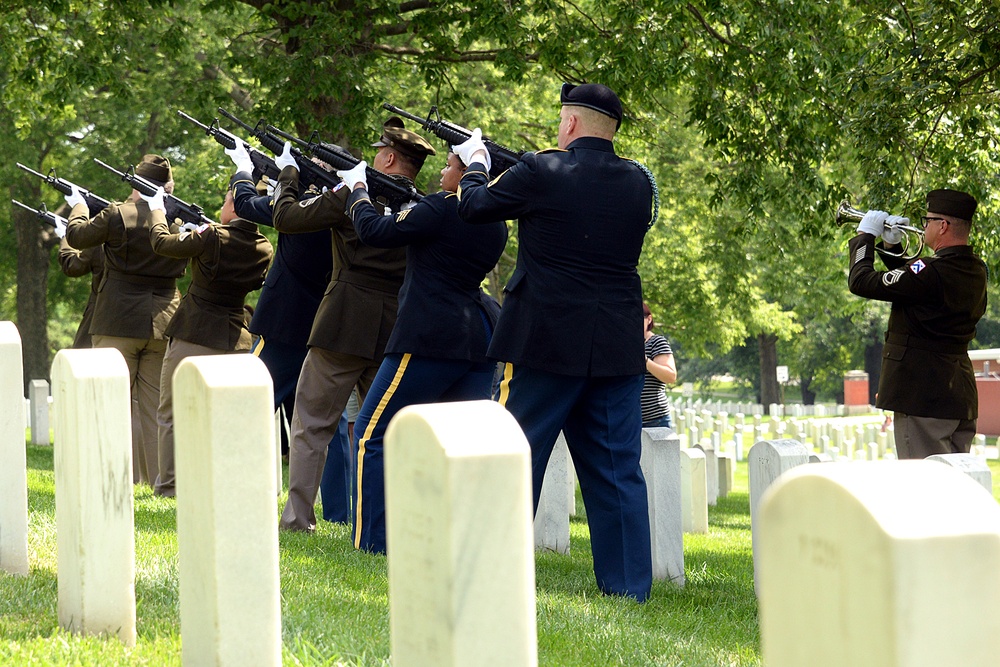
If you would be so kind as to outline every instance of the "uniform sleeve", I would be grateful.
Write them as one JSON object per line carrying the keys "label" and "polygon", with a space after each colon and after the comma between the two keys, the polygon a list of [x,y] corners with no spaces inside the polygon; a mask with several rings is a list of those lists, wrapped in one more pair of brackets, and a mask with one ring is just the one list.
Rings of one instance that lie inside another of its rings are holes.
{"label": "uniform sleeve", "polygon": [[58,257],[59,264],[63,274],[69,277],[82,277],[90,274],[93,270],[91,258],[89,253],[84,253],[71,247],[64,237],[60,242]]}
{"label": "uniform sleeve", "polygon": [[167,225],[164,213],[160,210],[151,211],[150,241],[154,251],[160,255],[175,258],[190,258],[200,256],[210,244],[217,238],[214,225],[205,224],[192,231],[184,230],[173,234]]}
{"label": "uniform sleeve", "polygon": [[66,240],[71,247],[80,249],[98,246],[110,240],[111,229],[116,223],[120,226],[120,218],[117,205],[112,204],[90,219],[87,204],[82,203],[74,206],[67,221]]}
{"label": "uniform sleeve", "polygon": [[422,239],[436,236],[443,220],[445,199],[454,195],[431,195],[422,199],[414,206],[391,215],[379,215],[372,203],[366,190],[362,188],[352,192],[347,203],[347,210],[352,219],[359,238],[367,245],[380,248],[401,247]]}
{"label": "uniform sleeve", "polygon": [[907,304],[923,304],[940,302],[942,297],[942,288],[940,278],[933,266],[933,260],[919,258],[887,271],[877,271],[874,267],[874,236],[863,233],[850,240],[849,249],[850,260],[849,289],[853,294],[870,299]]}
{"label": "uniform sleeve", "polygon": [[237,215],[241,218],[266,226],[272,226],[273,201],[270,196],[258,194],[255,186],[249,174],[245,172],[238,172],[233,179],[234,208]]}
{"label": "uniform sleeve", "polygon": [[326,192],[316,197],[299,200],[300,186],[298,171],[292,167],[286,167],[280,172],[274,194],[273,219],[274,228],[282,233],[303,233],[329,229],[337,230],[352,227],[352,223],[345,211],[345,204],[349,193],[344,186]]}
{"label": "uniform sleeve", "polygon": [[535,154],[529,152],[515,165],[490,181],[485,165],[474,162],[466,171],[461,180],[457,195],[459,200],[458,208],[460,217],[467,223],[488,223],[518,218],[526,212],[533,198],[535,179]]}

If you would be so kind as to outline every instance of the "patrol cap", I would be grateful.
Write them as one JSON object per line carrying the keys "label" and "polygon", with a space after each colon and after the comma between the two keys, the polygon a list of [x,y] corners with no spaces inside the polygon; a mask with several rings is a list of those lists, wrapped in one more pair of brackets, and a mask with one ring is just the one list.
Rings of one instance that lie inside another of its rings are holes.
{"label": "patrol cap", "polygon": [[419,135],[404,128],[403,120],[393,115],[383,124],[382,133],[378,141],[372,144],[373,147],[390,147],[404,154],[421,162],[429,155],[436,155],[435,149]]}
{"label": "patrol cap", "polygon": [[172,179],[172,173],[171,166],[168,159],[162,156],[155,154],[146,154],[142,158],[139,164],[134,167],[135,174],[153,182],[158,185],[164,185]]}
{"label": "patrol cap", "polygon": [[579,106],[592,109],[617,120],[616,130],[620,128],[623,115],[623,109],[619,98],[610,88],[602,84],[589,83],[578,85],[564,83],[561,90],[560,101],[563,106]]}
{"label": "patrol cap", "polygon": [[927,197],[927,212],[951,216],[962,220],[971,221],[977,207],[977,200],[971,195],[961,191],[946,189],[939,189],[928,192]]}

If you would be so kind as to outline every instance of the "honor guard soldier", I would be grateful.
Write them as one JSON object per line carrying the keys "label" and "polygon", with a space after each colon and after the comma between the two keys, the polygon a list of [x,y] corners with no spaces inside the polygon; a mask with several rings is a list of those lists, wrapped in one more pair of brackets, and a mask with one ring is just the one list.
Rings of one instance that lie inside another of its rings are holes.
{"label": "honor guard soldier", "polygon": [[[274,386],[274,409],[281,408],[290,422],[293,413],[295,392],[301,368],[307,352],[307,342],[314,318],[328,283],[332,268],[331,233],[328,229],[302,234],[278,234],[276,251],[260,294],[249,328],[254,340],[252,352],[262,360],[270,373]],[[273,197],[271,193],[264,194],[252,179],[253,163],[243,143],[236,142],[235,148],[225,150],[238,168],[231,180],[237,216],[273,227]],[[342,460],[342,455],[327,457],[331,464],[325,471],[320,485],[324,520],[345,522],[347,518],[345,502],[338,497],[345,483],[343,470],[336,470],[335,462]],[[327,446],[341,452],[349,447],[347,418],[342,416],[337,433]],[[288,452],[288,435],[282,423],[281,433],[283,454]]]}
{"label": "honor guard soldier", "polygon": [[596,579],[601,592],[644,600],[649,596],[652,575],[646,484],[639,466],[641,426],[640,399],[644,369],[642,291],[637,265],[645,234],[652,221],[653,183],[637,164],[616,156],[612,142],[623,116],[621,102],[611,89],[599,84],[563,85],[557,149],[524,155],[520,162],[490,182],[490,161],[478,130],[455,150],[469,166],[459,188],[459,215],[471,224],[518,218],[519,247],[516,268],[506,287],[502,313],[489,350],[490,357],[506,362],[498,398],[521,424],[532,450],[534,500],[536,509],[547,463],[560,429],[564,432],[579,478],[590,528]]}
{"label": "honor guard soldier", "polygon": [[74,339],[72,347],[77,349],[93,347],[92,338],[90,331],[99,286],[104,275],[104,259],[103,246],[99,245],[81,250],[71,247],[63,236],[60,242],[58,257],[59,264],[63,274],[69,277],[91,276],[90,293]]}
{"label": "honor guard soldier", "polygon": [[154,491],[157,495],[174,496],[176,492],[173,431],[172,378],[179,363],[186,357],[250,351],[252,338],[245,325],[244,303],[248,293],[260,288],[272,256],[272,244],[258,231],[256,223],[236,217],[232,190],[227,190],[219,224],[204,224],[194,229],[171,233],[166,222],[162,191],[144,198],[153,214],[149,241],[156,252],[167,257],[192,259],[192,281],[166,331],[169,341],[162,369],[160,402],[157,417],[159,428],[159,474]]}
{"label": "honor guard soldier", "polygon": [[[99,285],[90,331],[94,347],[113,347],[121,352],[129,369],[134,411],[138,409],[142,438],[133,443],[133,458],[139,461],[140,480],[154,485],[157,475],[157,434],[156,413],[160,398],[160,376],[167,343],[165,331],[180,301],[176,281],[185,271],[189,260],[166,257],[156,254],[150,244],[151,214],[148,206],[135,189],[126,201],[112,204],[90,219],[87,204],[76,188],[65,200],[73,207],[67,223],[66,239],[70,246],[81,250],[103,245],[106,271]],[[172,193],[174,184],[170,162],[162,156],[147,153],[135,168],[135,174]]]}
{"label": "honor guard soldier", "polygon": [[[896,228],[909,220],[877,210],[867,211],[857,228],[859,234],[850,241],[849,291],[859,296],[892,303],[884,345],[876,407],[895,412],[895,447],[899,458],[923,458],[936,454],[969,452],[977,428],[978,396],[973,367],[968,355],[968,343],[976,336],[976,325],[985,312],[987,301],[987,268],[969,245],[970,226],[978,203],[969,193],[941,188],[927,193],[924,241],[935,252],[931,257],[904,258],[899,244],[903,232]],[[874,257],[877,251],[888,271],[875,271]],[[881,236],[884,242],[876,246],[875,241]]]}
{"label": "honor guard soldier", "polygon": [[[397,316],[398,294],[405,270],[405,250],[401,248],[375,248],[362,244],[345,210],[349,189],[341,186],[314,198],[300,201],[298,169],[286,143],[285,151],[274,160],[281,170],[274,196],[274,227],[281,233],[300,233],[332,229],[333,271],[314,320],[296,391],[289,456],[289,495],[278,526],[286,530],[314,531],[316,522],[314,504],[327,457],[328,445],[336,434],[343,411],[356,384],[362,399],[372,385]],[[394,117],[384,123],[372,167],[411,186],[427,156],[436,152],[420,135],[405,129],[401,120]],[[330,450],[330,455],[339,454],[340,460],[333,462],[342,472],[344,484],[337,497],[343,498],[344,522],[350,517],[351,470],[350,452]],[[376,202],[378,213],[384,212],[383,204]]]}
{"label": "honor guard soldier", "polygon": [[488,272],[494,268],[506,244],[507,228],[503,220],[484,225],[467,225],[458,217],[456,192],[464,167],[458,156],[449,153],[441,180],[442,191],[423,198],[412,208],[390,215],[379,215],[368,194],[364,162],[351,170],[337,173],[353,190],[346,204],[360,239],[370,247],[406,247],[406,273],[399,295],[398,316],[375,380],[363,403],[354,429],[357,461],[354,532],[355,548],[384,554],[386,547],[383,453],[383,438],[387,425],[398,411],[410,404],[490,399],[496,364],[485,356],[501,307],[480,288]]}

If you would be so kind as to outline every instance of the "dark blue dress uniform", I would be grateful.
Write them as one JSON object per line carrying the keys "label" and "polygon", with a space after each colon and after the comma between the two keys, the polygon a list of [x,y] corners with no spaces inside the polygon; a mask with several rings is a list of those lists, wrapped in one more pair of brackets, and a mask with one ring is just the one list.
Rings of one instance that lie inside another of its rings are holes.
{"label": "dark blue dress uniform", "polygon": [[560,429],[564,432],[578,475],[589,520],[597,583],[602,592],[647,599],[652,578],[646,485],[639,466],[641,426],[640,398],[644,368],[643,324],[641,282],[636,268],[652,210],[652,185],[637,165],[616,156],[611,140],[583,135],[564,149],[525,155],[519,163],[490,182],[485,165],[473,163],[463,177],[459,191],[459,214],[470,224],[518,218],[519,249],[516,268],[506,288],[503,308],[489,351],[489,357],[507,362],[498,398],[517,419],[532,447],[534,499],[536,508],[548,459]]}
{"label": "dark blue dress uniform", "polygon": [[[263,361],[271,376],[274,386],[274,409],[282,405],[289,420],[293,413],[295,392],[301,367],[308,349],[307,344],[313,321],[329,280],[332,269],[331,237],[329,229],[300,234],[278,234],[277,250],[261,291],[249,329],[256,338],[252,352]],[[273,199],[259,194],[248,172],[238,172],[231,180],[237,216],[263,225],[272,226]],[[337,472],[332,464],[329,475],[326,469],[320,483],[324,520],[344,522],[349,520],[347,498],[350,488],[349,478]],[[346,417],[342,416],[338,432],[330,444],[342,450],[345,457],[349,446]],[[337,456],[327,460],[336,461]]]}
{"label": "dark blue dress uniform", "polygon": [[357,549],[385,553],[385,518],[383,461],[383,436],[388,423],[399,410],[413,403],[490,399],[495,363],[487,360],[487,349],[500,306],[479,288],[487,273],[495,266],[506,244],[507,230],[503,221],[481,226],[466,225],[458,216],[456,195],[445,191],[429,195],[413,207],[389,216],[378,215],[363,187],[352,192],[347,205],[360,239],[370,247],[407,247],[406,271],[400,292],[397,319],[386,347],[386,354],[354,428],[358,466],[355,505],[354,543]]}

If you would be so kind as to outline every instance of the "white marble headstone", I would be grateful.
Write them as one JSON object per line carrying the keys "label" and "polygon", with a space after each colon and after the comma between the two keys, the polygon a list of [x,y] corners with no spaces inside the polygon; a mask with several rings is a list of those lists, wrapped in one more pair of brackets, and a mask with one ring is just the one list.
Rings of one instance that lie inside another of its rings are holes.
{"label": "white marble headstone", "polygon": [[136,642],[135,553],[132,469],[130,376],[122,354],[114,348],[61,349],[52,364],[53,393],[57,407],[54,422],[54,459],[58,578],[58,614],[60,626],[72,632],[116,635],[128,647]]}
{"label": "white marble headstone", "polygon": [[385,480],[391,650],[394,667],[537,666],[537,648],[532,521],[531,463],[529,446],[515,419],[495,401],[474,401],[411,406],[400,411],[389,425],[385,439]]}
{"label": "white marble headstone", "polygon": [[570,511],[569,494],[573,492],[570,456],[564,434],[560,432],[555,443],[546,468],[539,500],[534,519],[535,548],[567,554],[570,548],[569,521]]}
{"label": "white marble headstone", "polygon": [[685,533],[708,533],[707,475],[705,469],[706,461],[704,451],[698,448],[680,449],[682,526]]}
{"label": "white marble headstone", "polygon": [[29,398],[31,406],[30,421],[31,441],[33,445],[50,445],[49,420],[49,383],[43,379],[35,379],[30,381],[29,390]]}
{"label": "white marble headstone", "polygon": [[188,357],[179,364],[173,376],[180,617],[183,665],[209,664],[221,667],[236,667],[244,665],[274,666],[281,665],[281,623],[274,443],[273,382],[263,362],[251,354]]}
{"label": "white marble headstone", "polygon": [[971,478],[952,468],[928,460],[803,466],[784,475],[764,494],[757,528],[759,559],[759,602],[763,660],[769,667],[888,667],[995,666],[1000,653],[1000,506]]}
{"label": "white marble headstone", "polygon": [[3,320],[0,324],[0,570],[17,575],[29,574],[27,487],[25,437],[23,418],[23,373],[21,340],[17,329],[13,322]]}
{"label": "white marble headstone", "polygon": [[653,578],[670,580],[680,585],[684,584],[683,525],[681,511],[682,503],[681,496],[680,439],[670,428],[643,428],[641,442],[641,469],[646,481],[648,498]]}
{"label": "white marble headstone", "polygon": [[962,471],[973,479],[992,495],[992,475],[990,469],[985,460],[973,454],[955,453],[951,454],[941,454],[929,456],[927,460],[940,462]]}

